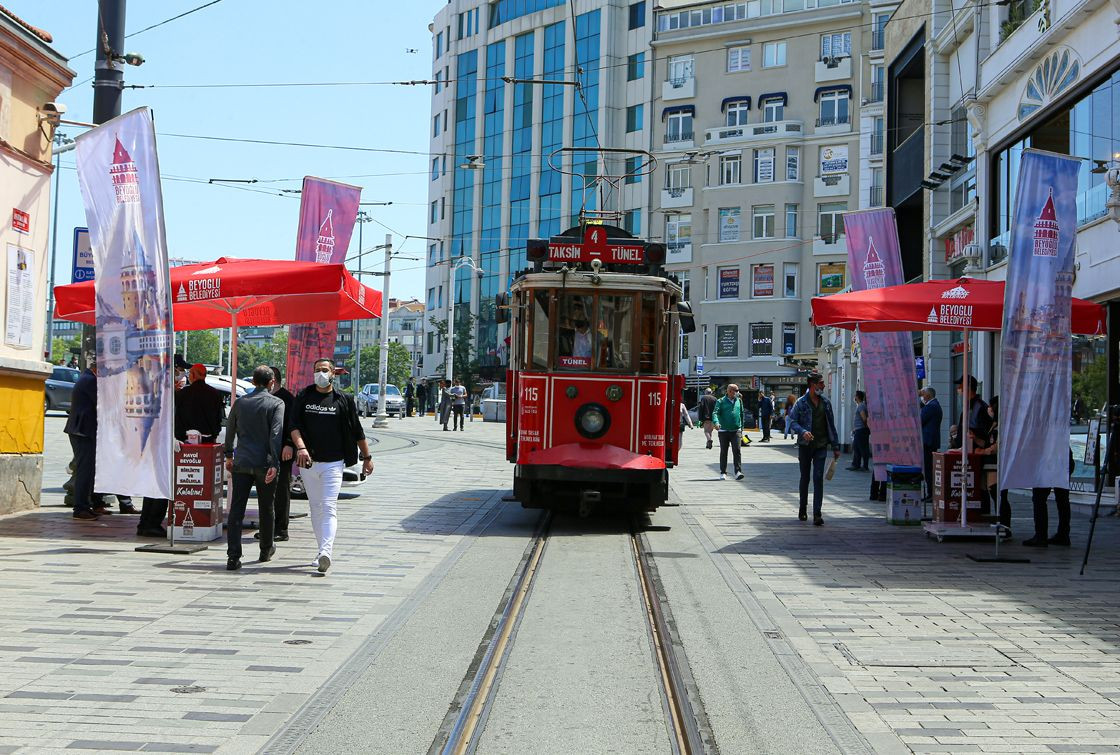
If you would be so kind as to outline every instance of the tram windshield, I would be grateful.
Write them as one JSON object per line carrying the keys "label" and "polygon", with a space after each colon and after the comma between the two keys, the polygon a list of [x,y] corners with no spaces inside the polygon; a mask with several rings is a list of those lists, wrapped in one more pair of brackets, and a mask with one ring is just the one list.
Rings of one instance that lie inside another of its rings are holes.
{"label": "tram windshield", "polygon": [[571,292],[563,292],[558,299],[557,368],[577,370],[624,370],[630,368],[632,357],[632,333],[634,302],[633,295],[599,295]]}

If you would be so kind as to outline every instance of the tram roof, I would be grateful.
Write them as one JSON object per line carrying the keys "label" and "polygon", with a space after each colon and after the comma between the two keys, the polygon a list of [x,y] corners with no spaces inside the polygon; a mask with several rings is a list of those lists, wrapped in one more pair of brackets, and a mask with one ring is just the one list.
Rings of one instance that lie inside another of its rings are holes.
{"label": "tram roof", "polygon": [[659,291],[681,294],[681,287],[673,280],[664,276],[614,272],[598,272],[577,270],[564,273],[557,271],[546,271],[523,274],[514,281],[511,287],[514,291],[524,288],[553,288],[560,287],[580,289],[589,288],[600,290]]}

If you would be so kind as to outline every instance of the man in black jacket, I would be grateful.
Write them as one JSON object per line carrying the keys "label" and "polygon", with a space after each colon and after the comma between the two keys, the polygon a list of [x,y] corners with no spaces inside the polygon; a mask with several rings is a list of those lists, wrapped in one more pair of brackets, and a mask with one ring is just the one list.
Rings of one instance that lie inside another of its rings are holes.
{"label": "man in black jacket", "polygon": [[[320,573],[324,573],[330,568],[337,525],[337,500],[345,467],[363,460],[363,474],[368,476],[373,470],[372,459],[352,396],[334,389],[335,365],[332,359],[324,358],[314,362],[314,384],[300,391],[294,402],[291,435],[307,494],[312,522],[318,545],[316,564]],[[356,452],[360,445],[361,455]]]}
{"label": "man in black jacket", "polygon": [[706,440],[706,449],[712,449],[713,445],[712,437],[713,423],[712,423],[714,408],[717,400],[713,394],[711,387],[705,389],[704,394],[700,400],[698,407],[698,419],[702,424]]}
{"label": "man in black jacket", "polygon": [[284,418],[279,472],[277,480],[274,502],[275,516],[275,541],[285,541],[289,539],[288,530],[290,515],[290,488],[293,458],[295,453],[295,446],[291,438],[291,426],[294,397],[283,385],[280,369],[274,366],[272,370],[275,375],[271,393],[284,403]]}
{"label": "man in black jacket", "polygon": [[217,436],[221,431],[224,418],[224,399],[222,393],[206,383],[207,368],[202,364],[195,364],[189,371],[189,385],[175,394],[175,437],[182,442],[186,441],[187,430],[198,430],[201,434],[203,443],[214,443]]}
{"label": "man in black jacket", "polygon": [[82,372],[72,389],[71,407],[64,430],[69,437],[74,456],[73,518],[83,520],[98,520],[98,514],[94,512],[93,507],[97,422],[97,393],[96,366],[91,366]]}

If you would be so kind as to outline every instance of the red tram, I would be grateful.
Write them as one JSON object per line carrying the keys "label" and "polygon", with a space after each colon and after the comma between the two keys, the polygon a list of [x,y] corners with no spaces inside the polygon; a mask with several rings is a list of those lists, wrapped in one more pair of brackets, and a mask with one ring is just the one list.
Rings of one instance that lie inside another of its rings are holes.
{"label": "red tram", "polygon": [[643,243],[616,226],[589,224],[548,240],[529,240],[527,254],[533,268],[518,275],[511,287],[509,306],[511,323],[510,368],[507,377],[507,459],[515,464],[514,495],[526,508],[548,508],[576,503],[583,515],[600,502],[629,510],[652,511],[665,502],[668,494],[668,469],[675,464],[679,450],[680,403],[684,377],[677,374],[679,333],[694,331],[693,316],[677,282],[664,273],[665,245]]}

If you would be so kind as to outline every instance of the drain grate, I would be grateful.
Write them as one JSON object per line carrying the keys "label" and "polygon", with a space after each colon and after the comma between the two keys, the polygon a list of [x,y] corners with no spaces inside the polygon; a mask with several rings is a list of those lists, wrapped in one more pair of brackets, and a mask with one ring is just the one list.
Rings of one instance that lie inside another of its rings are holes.
{"label": "drain grate", "polygon": [[313,643],[311,640],[301,639],[292,639],[290,640],[285,640],[283,644],[296,645],[305,645]]}
{"label": "drain grate", "polygon": [[780,632],[775,630],[767,630],[762,633],[768,638],[771,639],[782,639],[782,636]]}
{"label": "drain grate", "polygon": [[986,645],[980,645],[948,640],[944,643],[934,642],[914,642],[900,640],[887,643],[869,642],[833,643],[834,647],[854,665],[865,667],[942,668],[1010,667],[1019,665],[999,650]]}
{"label": "drain grate", "polygon": [[171,687],[171,692],[179,694],[188,694],[201,693],[206,691],[206,688],[198,685],[192,685],[188,686]]}

